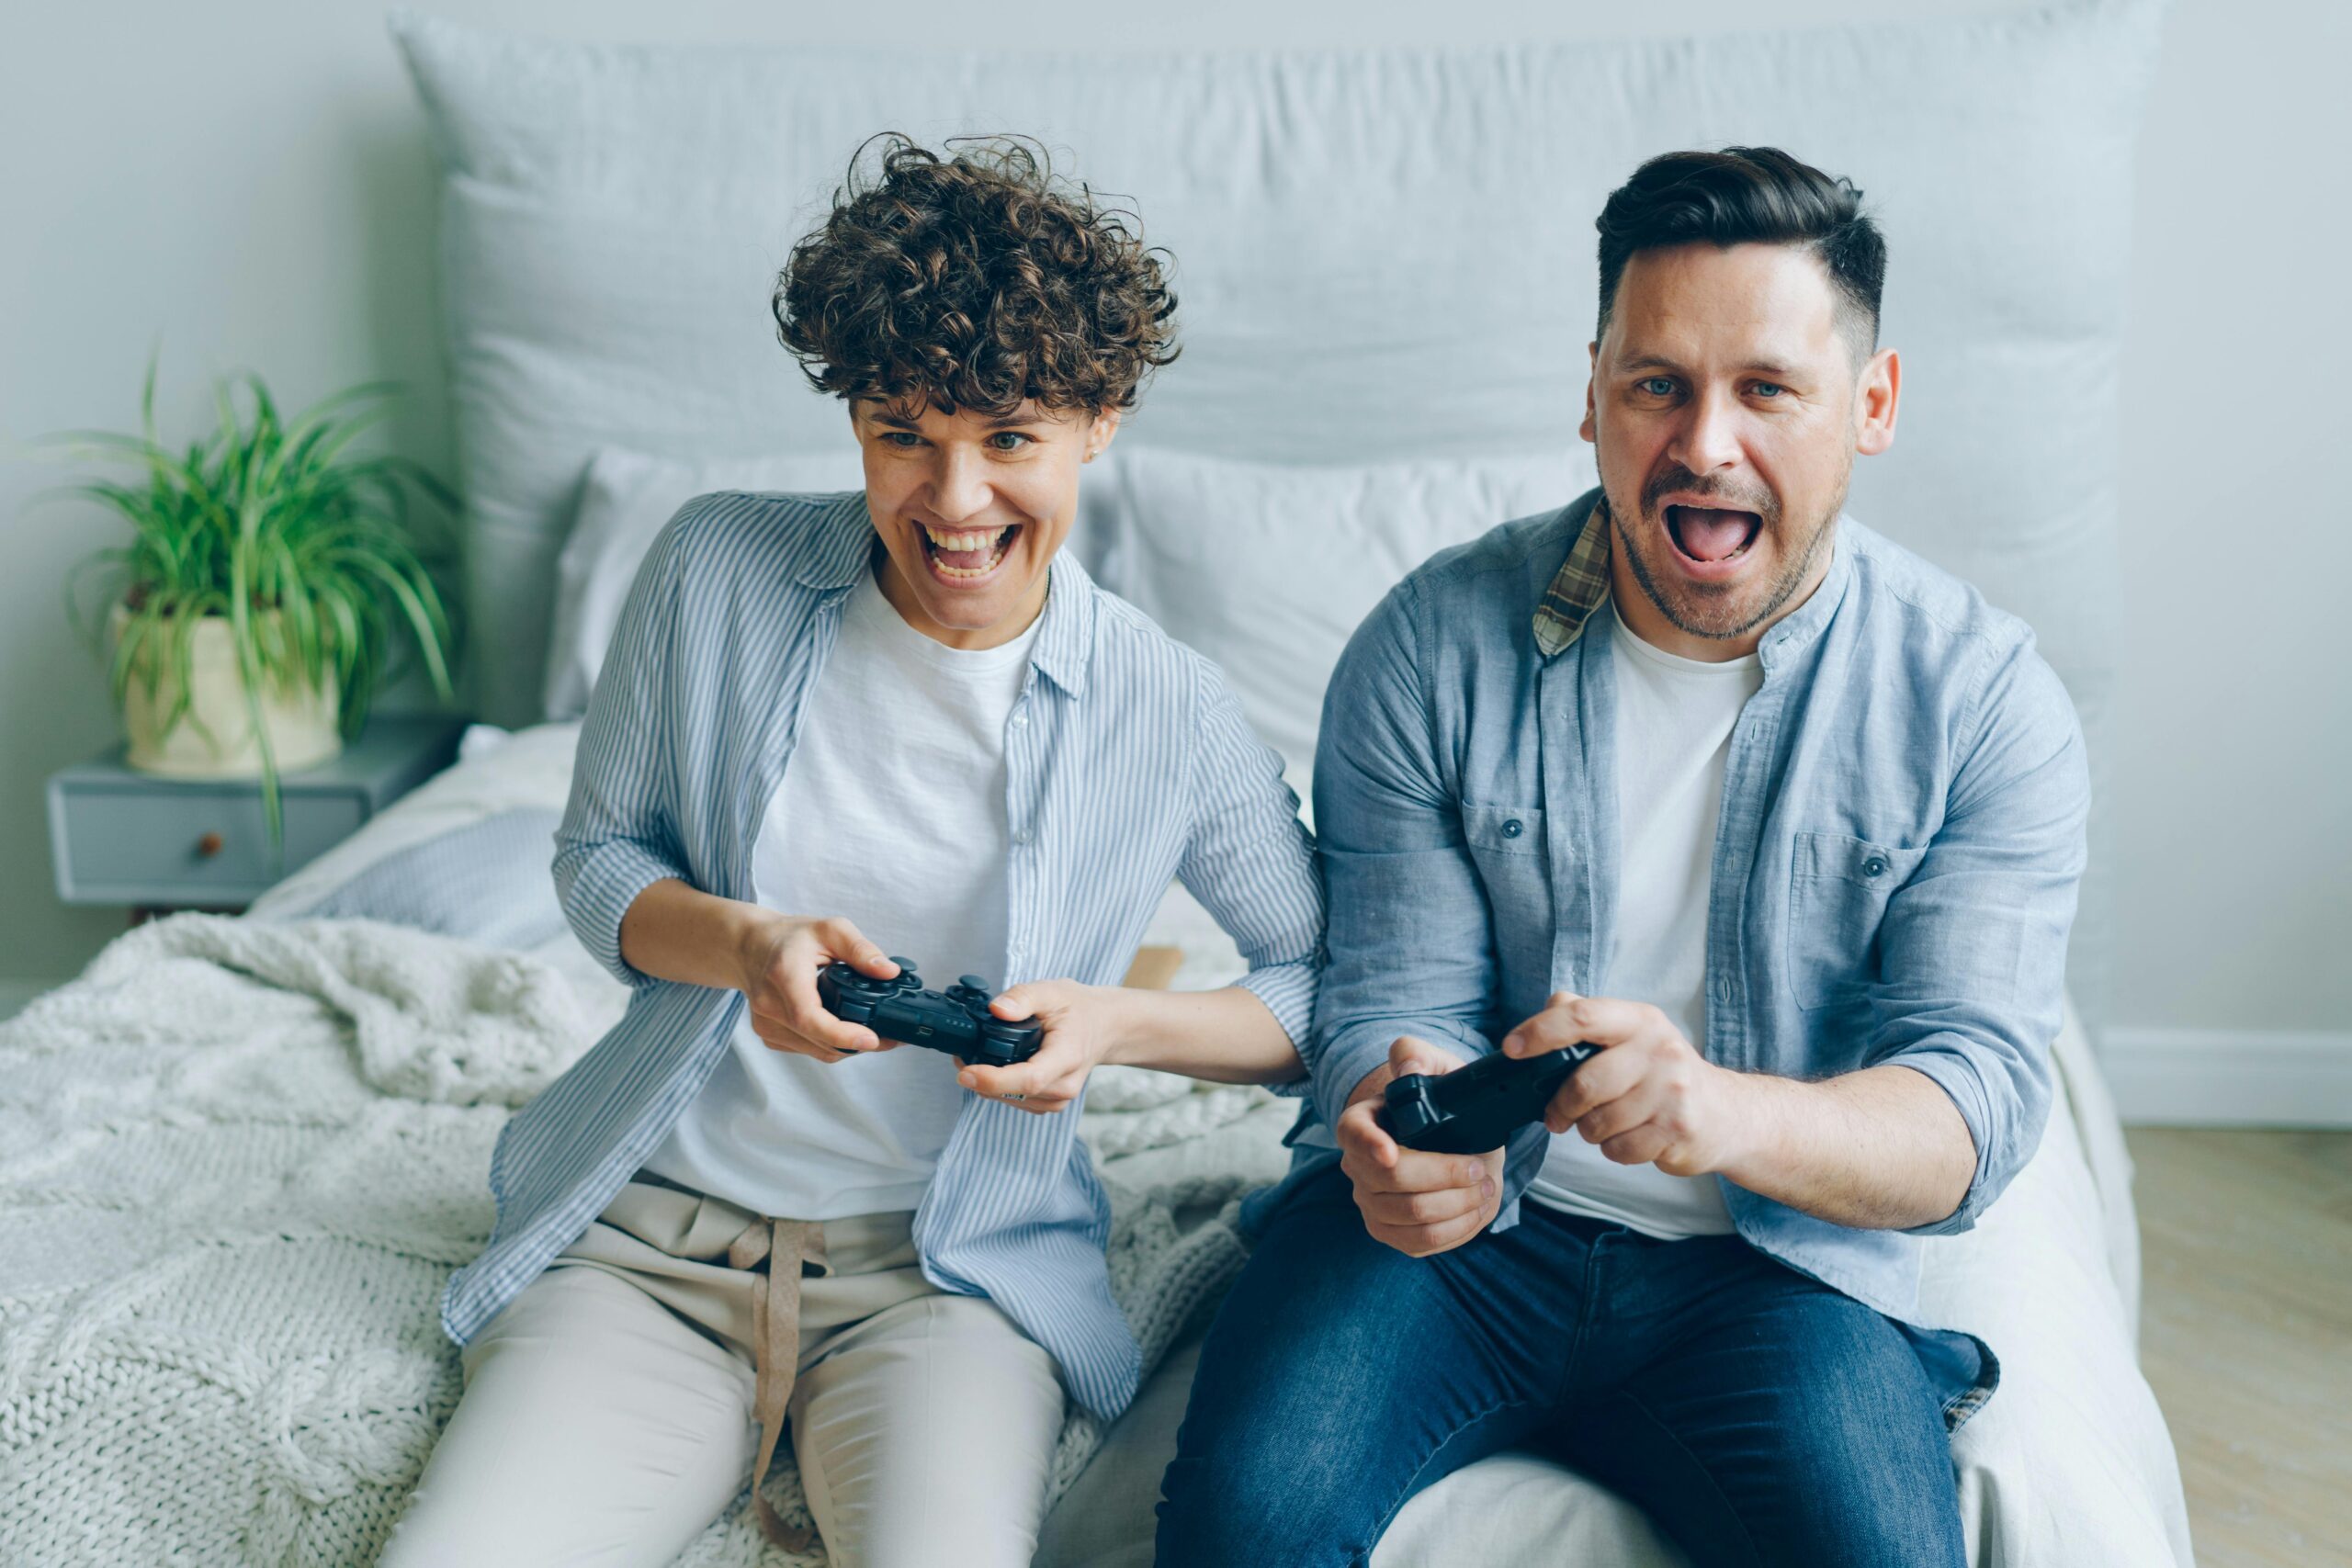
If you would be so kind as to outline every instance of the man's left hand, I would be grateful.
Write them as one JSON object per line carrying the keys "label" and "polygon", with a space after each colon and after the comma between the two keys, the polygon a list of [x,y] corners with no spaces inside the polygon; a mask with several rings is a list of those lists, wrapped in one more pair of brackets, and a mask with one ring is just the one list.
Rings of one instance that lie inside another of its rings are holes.
{"label": "man's left hand", "polygon": [[1741,1076],[1707,1062],[1657,1006],[1558,991],[1543,1010],[1506,1034],[1500,1047],[1510,1056],[1531,1056],[1581,1043],[1604,1047],[1568,1079],[1547,1106],[1544,1120],[1549,1131],[1561,1134],[1572,1126],[1608,1158],[1623,1165],[1650,1163],[1671,1175],[1694,1176],[1724,1170],[1739,1156],[1745,1098]]}

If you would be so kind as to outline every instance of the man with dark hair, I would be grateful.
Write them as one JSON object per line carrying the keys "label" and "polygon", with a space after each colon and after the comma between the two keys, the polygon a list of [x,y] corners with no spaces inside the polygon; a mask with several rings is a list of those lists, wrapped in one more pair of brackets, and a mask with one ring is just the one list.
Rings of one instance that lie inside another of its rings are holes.
{"label": "man with dark hair", "polygon": [[[382,1560],[397,1566],[667,1563],[765,1471],[788,1423],[810,1514],[835,1562],[868,1568],[1026,1568],[1069,1398],[1109,1420],[1135,1393],[1141,1357],[1109,1286],[1109,1201],[1076,1132],[1085,1082],[1107,1060],[1238,1082],[1295,1078],[1320,952],[1320,891],[1295,799],[1216,669],[1095,585],[1066,550],[1081,473],[1175,345],[1160,260],[1127,222],[1018,142],[967,144],[944,155],[888,137],[858,162],[823,225],[795,248],[775,301],[781,336],[818,389],[842,398],[864,455],[864,490],[831,497],[726,493],[689,501],[638,571],[584,720],[553,874],[582,942],[634,993],[624,1020],[504,1128],[493,1163],[497,1231],[444,1297],[444,1326],[465,1348],[466,1392]],[[964,972],[1011,982],[992,1013],[1042,1027],[1035,1057],[998,1066],[905,1048],[824,1005],[819,977],[837,962],[878,981],[906,977],[889,950],[922,955],[933,987]],[[1125,988],[1120,981],[1171,878],[1181,878],[1236,940],[1250,972],[1230,987],[1194,994]],[[771,1538],[807,1546],[754,1491]]]}
{"label": "man with dark hair", "polygon": [[[1901,367],[1875,341],[1884,247],[1853,188],[1770,148],[1657,157],[1611,197],[1600,219],[1600,309],[1581,434],[1597,445],[1600,487],[1558,512],[1507,525],[1413,572],[1359,628],[1329,688],[1314,791],[1331,925],[1293,1174],[1254,1206],[1254,1254],[1210,1333],[1160,1508],[1161,1566],[1361,1564],[1412,1493],[1497,1448],[1534,1446],[1633,1498],[1697,1564],[1962,1565],[1964,1559],[1947,1435],[1992,1394],[1999,1368],[1980,1339],[1917,1317],[1920,1237],[1971,1226],[2033,1152],[2046,1116],[2088,793],[2075,711],[2024,626],[1964,585],[1840,514],[1853,459],[1892,444]],[[1402,1148],[1375,1117],[1392,1077],[1595,1046],[1533,1123],[1484,1155]]]}

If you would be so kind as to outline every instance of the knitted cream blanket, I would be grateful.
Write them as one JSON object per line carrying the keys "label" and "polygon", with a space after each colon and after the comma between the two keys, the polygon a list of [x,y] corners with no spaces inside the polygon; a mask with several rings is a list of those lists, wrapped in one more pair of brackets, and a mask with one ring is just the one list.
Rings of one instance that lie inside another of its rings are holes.
{"label": "knitted cream blanket", "polygon": [[[485,1182],[492,1145],[508,1111],[550,1082],[603,1027],[595,1003],[547,963],[368,921],[258,922],[187,914],[125,933],[79,978],[0,1026],[0,1557],[11,1563],[371,1564],[461,1389],[455,1353],[437,1329],[436,1301],[447,1273],[480,1250],[493,1219]],[[1091,1092],[1086,1129],[1114,1196],[1111,1280],[1150,1363],[1239,1263],[1231,1202],[1248,1183],[1267,1179],[1283,1107],[1259,1089],[1195,1092],[1179,1080],[1106,1070]],[[767,1547],[741,1498],[680,1558],[679,1568],[822,1562]],[[1073,1414],[1064,1430],[1050,1484],[1057,1497],[1102,1441],[1097,1422]],[[786,1449],[766,1483],[787,1519],[808,1517]]]}

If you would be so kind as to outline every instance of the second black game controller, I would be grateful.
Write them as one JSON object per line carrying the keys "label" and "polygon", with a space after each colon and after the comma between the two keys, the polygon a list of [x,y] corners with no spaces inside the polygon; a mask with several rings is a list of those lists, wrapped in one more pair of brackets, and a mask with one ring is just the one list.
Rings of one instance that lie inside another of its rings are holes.
{"label": "second black game controller", "polygon": [[1417,1151],[1476,1155],[1501,1147],[1515,1131],[1539,1120],[1558,1089],[1600,1047],[1581,1043],[1535,1056],[1516,1058],[1495,1053],[1445,1074],[1408,1074],[1388,1082],[1375,1120],[1398,1144]]}
{"label": "second black game controller", "polygon": [[1007,1066],[1029,1060],[1042,1044],[1043,1026],[1034,1021],[1011,1021],[997,1018],[989,1010],[992,995],[978,976],[966,975],[944,992],[925,990],[910,959],[893,957],[899,975],[887,980],[866,976],[845,962],[832,962],[819,975],[818,990],[820,1003],[837,1018],[870,1028],[883,1038],[940,1051],[973,1066]]}

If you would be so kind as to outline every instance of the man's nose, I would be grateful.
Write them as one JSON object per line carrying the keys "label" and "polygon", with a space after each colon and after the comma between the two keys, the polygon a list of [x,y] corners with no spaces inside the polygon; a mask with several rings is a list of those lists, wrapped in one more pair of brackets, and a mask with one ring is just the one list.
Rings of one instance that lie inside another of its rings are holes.
{"label": "man's nose", "polygon": [[1704,476],[1715,470],[1738,464],[1741,457],[1739,423],[1741,412],[1735,399],[1718,389],[1703,389],[1688,407],[1671,457],[1695,475]]}
{"label": "man's nose", "polygon": [[989,503],[990,491],[980,457],[949,446],[941,448],[933,479],[930,506],[942,523],[954,524],[980,514]]}

